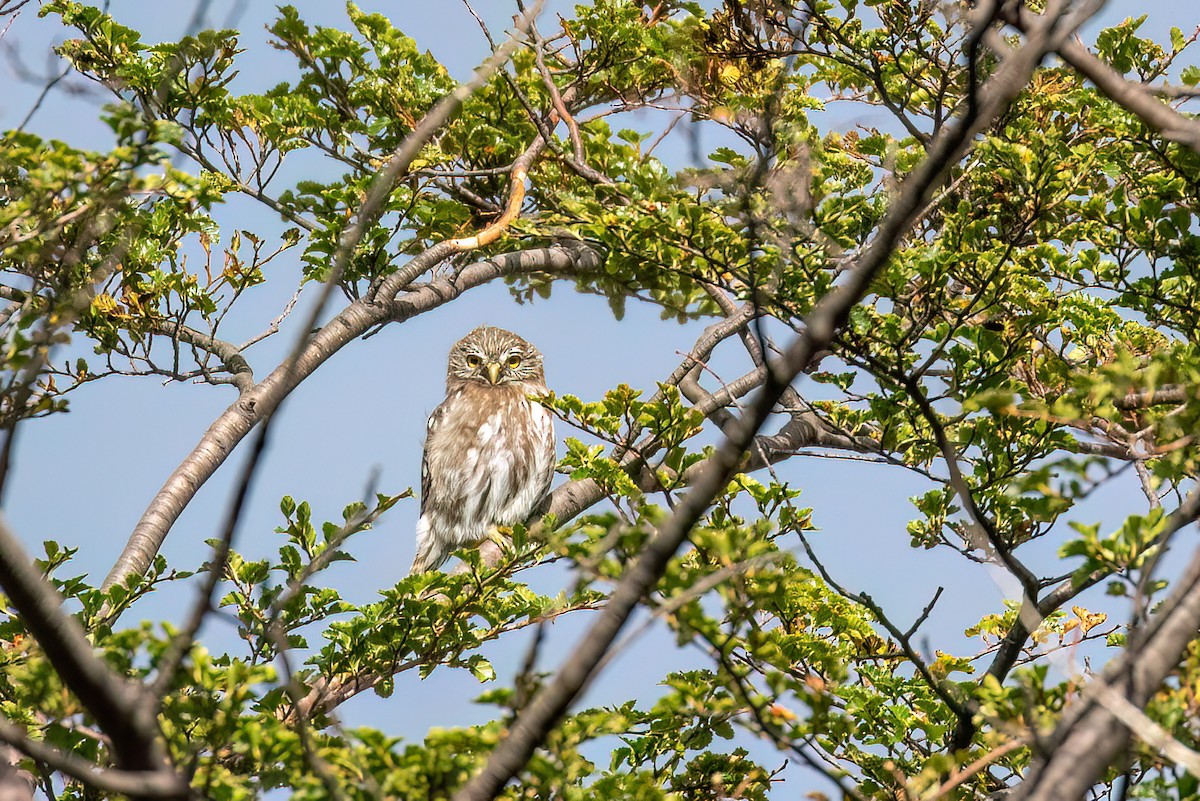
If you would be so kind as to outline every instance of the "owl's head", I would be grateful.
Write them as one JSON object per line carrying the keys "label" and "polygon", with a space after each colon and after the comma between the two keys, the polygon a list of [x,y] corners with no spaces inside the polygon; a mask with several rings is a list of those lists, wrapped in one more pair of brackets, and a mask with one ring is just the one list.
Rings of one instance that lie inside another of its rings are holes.
{"label": "owl's head", "polygon": [[493,386],[516,382],[532,381],[540,384],[544,382],[542,355],[534,346],[512,332],[494,327],[482,326],[472,331],[453,346],[450,353],[448,371],[448,382],[477,381]]}

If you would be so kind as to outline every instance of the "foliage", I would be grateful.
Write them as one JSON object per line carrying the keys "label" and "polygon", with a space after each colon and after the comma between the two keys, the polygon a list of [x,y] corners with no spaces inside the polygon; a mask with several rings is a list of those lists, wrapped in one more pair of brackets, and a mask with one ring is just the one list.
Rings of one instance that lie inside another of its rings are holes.
{"label": "foliage", "polygon": [[[311,25],[285,5],[269,29],[273,45],[294,61],[290,80],[258,93],[238,93],[236,73],[254,61],[236,30],[208,30],[152,46],[128,21],[72,0],[47,0],[40,9],[71,32],[59,54],[112,95],[103,112],[114,145],[101,153],[11,130],[0,138],[0,263],[6,369],[0,395],[4,425],[66,410],[69,392],[98,379],[131,374],[252,387],[246,350],[219,340],[221,320],[270,275],[267,264],[294,248],[305,286],[332,279],[350,302],[367,302],[386,279],[440,242],[470,236],[503,218],[516,164],[532,153],[520,219],[478,253],[451,252],[438,274],[457,276],[480,257],[574,241],[603,255],[599,270],[514,272],[508,278],[514,298],[548,297],[557,278],[608,298],[618,317],[630,297],[655,303],[665,318],[713,323],[677,371],[650,389],[621,385],[595,400],[560,394],[543,401],[573,431],[560,472],[616,507],[518,526],[496,562],[465,551],[461,573],[411,575],[359,605],[322,583],[327,565],[352,558],[354,536],[408,495],[382,495],[319,527],[308,504],[283,498],[278,557],[254,561],[234,552],[192,571],[157,558],[149,572],[102,590],[72,576],[69,545],[48,543],[41,566],[114,671],[164,688],[158,720],[169,754],[201,796],[250,799],[285,787],[300,798],[447,798],[479,769],[546,677],[531,669],[500,687],[486,645],[599,609],[736,417],[738,399],[763,382],[770,350],[752,321],[763,316],[777,335],[804,331],[804,318],[873,240],[899,186],[998,62],[992,49],[973,53],[965,7],[927,2],[638,3],[604,0],[578,7],[551,37],[532,36],[423,147],[355,242],[345,271],[330,271],[381,168],[455,82],[442,64],[384,17],[347,5],[345,30]],[[976,797],[1012,784],[1030,762],[1029,727],[1050,727],[1082,689],[1062,672],[1064,651],[1076,648],[1103,662],[1127,642],[1125,620],[1151,620],[1173,574],[1161,564],[1168,514],[1199,468],[1200,154],[1162,137],[1067,66],[1050,62],[957,164],[813,370],[780,404],[784,428],[758,442],[646,600],[650,615],[706,667],[662,676],[659,698],[572,711],[505,792],[512,798],[743,798],[794,797],[813,777],[765,758],[759,740],[870,798]],[[1025,628],[1018,597],[967,631],[967,639],[925,655],[915,633],[828,573],[807,543],[824,513],[797,505],[802,481],[774,466],[797,454],[837,455],[840,450],[910,471],[930,483],[895,532],[919,551],[953,551],[969,562],[1014,562],[1050,543],[1063,561],[1031,576],[1040,598],[1061,587],[1063,600]],[[0,616],[0,712],[47,744],[104,766],[113,753],[17,613]],[[419,677],[450,668],[472,673],[491,721],[403,742],[385,730],[340,728],[336,706],[360,692],[411,692]],[[143,598],[215,569],[223,579],[215,605],[237,623],[241,647],[216,654],[197,641],[173,667],[174,626],[129,620]],[[1182,31],[1165,46],[1139,35],[1144,16],[1100,31],[1091,49],[1137,83],[1200,80]],[[1194,643],[1145,712],[1179,740],[1193,747],[1200,650]],[[663,108],[722,142],[699,166],[679,168],[656,155],[658,133],[633,112]],[[1140,744],[1121,767],[1134,797],[1194,794],[1196,778]],[[1114,533],[1103,532],[1078,504],[1136,473],[1147,499]],[[746,376],[717,387],[701,367],[726,339],[747,361]],[[267,204],[281,223],[261,232],[239,229],[235,198]],[[100,797],[81,782],[36,770],[58,799]],[[571,566],[569,584],[545,595],[532,582],[550,561]],[[96,357],[58,364],[53,348],[70,338],[93,346]],[[289,184],[283,165],[322,165]]]}

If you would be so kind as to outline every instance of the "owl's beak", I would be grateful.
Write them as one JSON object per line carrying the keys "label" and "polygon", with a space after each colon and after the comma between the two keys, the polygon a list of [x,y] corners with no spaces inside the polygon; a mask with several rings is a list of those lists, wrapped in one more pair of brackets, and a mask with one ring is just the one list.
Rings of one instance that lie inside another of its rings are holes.
{"label": "owl's beak", "polygon": [[487,363],[486,369],[489,380],[492,385],[498,384],[499,379],[502,367],[498,362]]}

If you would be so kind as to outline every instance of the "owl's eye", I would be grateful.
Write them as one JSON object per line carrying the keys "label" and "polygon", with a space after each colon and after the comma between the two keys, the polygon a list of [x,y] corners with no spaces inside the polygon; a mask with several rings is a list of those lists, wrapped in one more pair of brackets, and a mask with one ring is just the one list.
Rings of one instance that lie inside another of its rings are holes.
{"label": "owl's eye", "polygon": [[471,354],[466,357],[466,363],[469,368],[475,369],[481,366],[482,362],[482,359],[479,355]]}
{"label": "owl's eye", "polygon": [[507,362],[507,366],[511,369],[515,369],[520,366],[522,361],[520,356],[513,355],[508,358]]}

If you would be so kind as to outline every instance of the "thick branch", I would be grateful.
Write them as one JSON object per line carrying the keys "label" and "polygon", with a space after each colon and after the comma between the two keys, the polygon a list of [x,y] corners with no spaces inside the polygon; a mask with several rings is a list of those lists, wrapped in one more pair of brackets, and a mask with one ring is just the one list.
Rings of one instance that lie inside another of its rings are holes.
{"label": "thick branch", "polygon": [[[31,739],[21,727],[0,717],[0,741],[8,744],[25,755],[57,772],[79,781],[89,788],[135,797],[178,798],[186,796],[186,787],[178,775],[168,769],[154,772],[132,771],[100,767],[85,759],[61,751],[42,741]],[[8,797],[0,795],[6,801]]]}
{"label": "thick branch", "polygon": [[1184,86],[1164,84],[1156,86],[1147,86],[1146,89],[1156,96],[1165,98],[1176,99],[1193,99],[1200,96],[1200,87],[1185,85]]}
{"label": "thick branch", "polygon": [[241,350],[234,344],[196,330],[179,322],[159,321],[152,326],[154,332],[212,354],[221,360],[224,367],[230,372],[233,384],[242,392],[249,390],[254,384],[253,373]]}
{"label": "thick branch", "polygon": [[[1138,709],[1144,708],[1169,674],[1179,663],[1184,651],[1200,630],[1200,550],[1196,550],[1190,565],[1159,612],[1145,628],[1134,631],[1124,655],[1108,665],[1096,681],[1100,692],[1085,692],[1083,701],[1068,712],[1041,749],[1042,753],[1030,767],[1013,797],[1021,801],[1045,801],[1082,798],[1127,747],[1131,736],[1129,730],[1103,701],[1104,690],[1111,688]],[[1193,490],[1170,520],[1166,533],[1171,533],[1195,520],[1200,508],[1200,490]]]}
{"label": "thick branch", "polygon": [[[141,686],[114,674],[94,653],[78,622],[62,610],[60,597],[36,570],[4,519],[0,516],[0,585],[23,622],[40,646],[62,681],[80,701],[110,739],[117,764],[121,769],[156,773],[166,770],[166,756],[158,740],[153,704]],[[183,785],[177,778],[177,790]]]}
{"label": "thick branch", "polygon": [[394,301],[373,303],[357,300],[336,316],[314,336],[292,366],[283,363],[221,414],[152,500],[103,585],[105,589],[147,570],[173,524],[193,497],[257,423],[272,412],[290,392],[342,348],[377,325],[407,319],[441,306],[468,290],[504,276],[542,271],[562,276],[584,274],[596,270],[603,260],[598,252],[581,245],[558,245],[546,248],[503,254],[468,266],[456,276],[439,278],[414,288]]}
{"label": "thick branch", "polygon": [[1186,403],[1196,398],[1197,394],[1196,389],[1181,385],[1170,385],[1150,390],[1129,393],[1112,401],[1115,407],[1123,411],[1129,411],[1142,409],[1157,405],[1176,405]]}
{"label": "thick branch", "polygon": [[980,102],[954,124],[946,126],[930,145],[929,154],[903,184],[877,234],[838,288],[824,296],[806,319],[805,330],[768,372],[765,384],[737,428],[725,439],[697,480],[693,490],[683,498],[618,585],[597,620],[552,681],[548,682],[518,718],[480,772],[454,797],[459,801],[490,801],[520,771],[587,684],[600,661],[637,605],[653,589],[682,542],[735,472],[760,427],[772,413],[778,399],[818,352],[828,346],[879,270],[883,267],[916,217],[974,137],[1010,104],[1027,82],[1046,52],[1057,46],[1062,35],[1050,36],[1059,21],[1053,14],[1048,23],[1031,37],[1031,43],[1005,62],[980,91]]}

